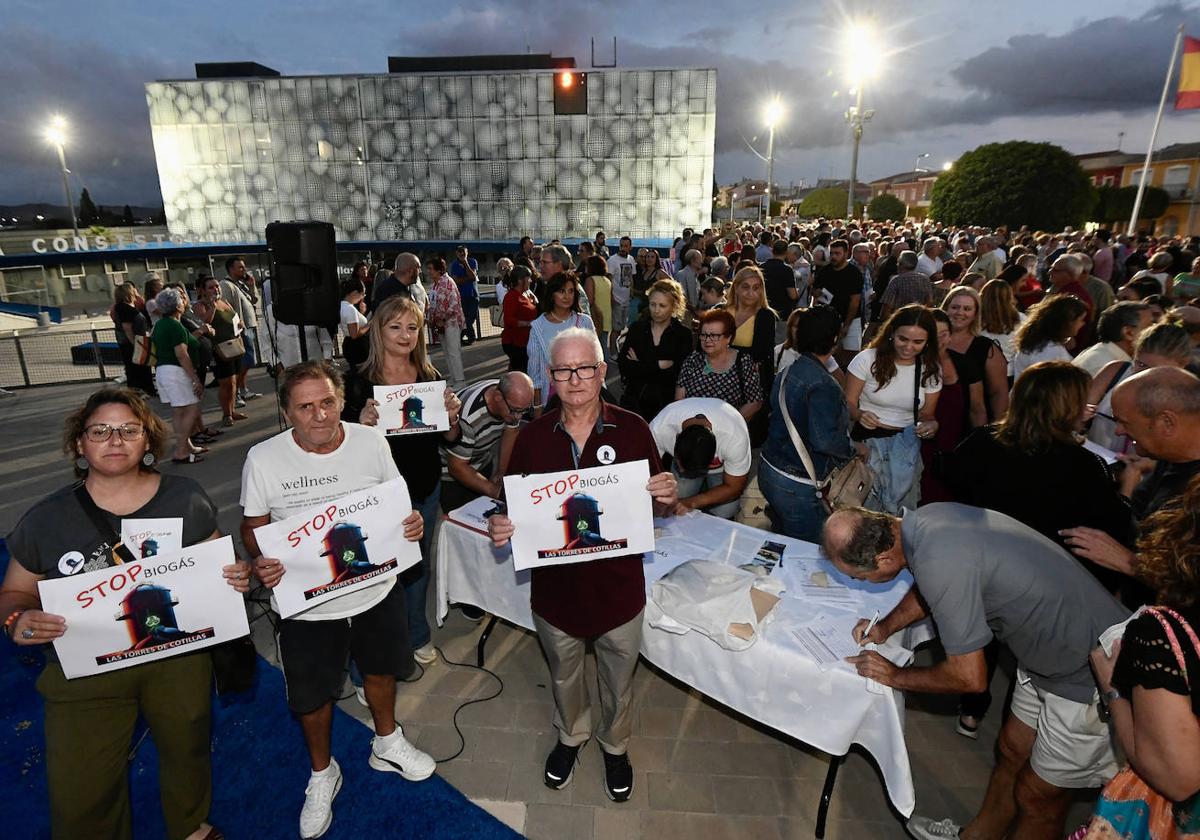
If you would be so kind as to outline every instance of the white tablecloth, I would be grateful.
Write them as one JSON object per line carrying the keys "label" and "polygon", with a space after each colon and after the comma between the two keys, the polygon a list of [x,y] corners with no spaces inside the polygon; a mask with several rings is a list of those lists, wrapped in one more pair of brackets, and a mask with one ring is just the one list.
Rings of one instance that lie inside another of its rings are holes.
{"label": "white tablecloth", "polygon": [[[664,574],[688,559],[716,559],[736,564],[747,562],[766,538],[786,545],[782,566],[773,571],[788,587],[758,642],[744,652],[727,651],[697,631],[678,636],[646,625],[641,653],[653,664],[708,696],[757,721],[833,755],[844,755],[853,743],[863,746],[879,764],[893,806],[907,817],[916,804],[905,740],[903,695],[885,687],[878,694],[867,690],[867,681],[847,669],[834,666],[823,669],[803,650],[791,631],[817,616],[842,614],[852,610],[869,618],[877,609],[885,615],[909,589],[913,580],[907,571],[885,586],[842,579],[819,555],[819,547],[698,513],[683,517],[655,521],[660,532],[655,553],[646,557],[646,591]],[[438,617],[442,623],[452,602],[471,604],[524,628],[532,629],[528,572],[514,572],[509,550],[493,548],[484,534],[445,519],[436,545]],[[859,603],[836,604],[806,597],[803,575],[817,568],[852,587]],[[931,637],[928,624],[913,627],[901,641],[909,648]],[[646,609],[648,620],[655,608],[651,602]]]}

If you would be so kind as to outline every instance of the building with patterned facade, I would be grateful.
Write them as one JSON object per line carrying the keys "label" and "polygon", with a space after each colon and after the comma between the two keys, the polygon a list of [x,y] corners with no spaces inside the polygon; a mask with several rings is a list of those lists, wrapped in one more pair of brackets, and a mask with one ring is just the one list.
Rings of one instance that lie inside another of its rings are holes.
{"label": "building with patterned facade", "polygon": [[[643,238],[671,238],[685,226],[706,227],[711,223],[716,86],[715,69],[595,69],[570,71],[543,69],[485,71],[410,70],[377,75],[281,76],[256,64],[254,74],[147,83],[146,96],[167,221],[172,235],[212,242],[256,242],[272,220],[319,220],[333,223],[340,241],[434,240],[438,241],[515,239],[527,233],[539,239],[591,237],[597,230]],[[563,113],[557,106],[556,85],[578,84],[583,113]]]}

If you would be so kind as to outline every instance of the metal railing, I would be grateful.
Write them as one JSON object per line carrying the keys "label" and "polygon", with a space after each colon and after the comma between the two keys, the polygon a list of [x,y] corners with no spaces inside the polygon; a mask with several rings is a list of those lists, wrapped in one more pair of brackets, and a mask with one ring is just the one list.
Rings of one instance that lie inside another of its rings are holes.
{"label": "metal railing", "polygon": [[114,328],[96,328],[81,330],[53,330],[29,332],[8,337],[0,337],[0,387],[13,388],[43,385],[107,380],[123,375],[124,370]]}
{"label": "metal railing", "polygon": [[[0,338],[0,388],[10,389],[36,386],[112,380],[124,376],[124,369],[114,327],[100,327],[75,330],[68,329],[32,330]],[[481,338],[497,337],[502,329],[491,324],[487,307],[495,303],[492,298],[481,301],[480,314]]]}

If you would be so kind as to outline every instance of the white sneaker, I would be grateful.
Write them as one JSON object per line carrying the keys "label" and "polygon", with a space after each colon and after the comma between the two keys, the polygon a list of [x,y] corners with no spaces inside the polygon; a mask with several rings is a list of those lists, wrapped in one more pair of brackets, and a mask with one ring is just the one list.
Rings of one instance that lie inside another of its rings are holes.
{"label": "white sneaker", "polygon": [[418,749],[404,738],[402,728],[398,724],[395,732],[385,738],[373,737],[369,765],[374,769],[386,772],[396,772],[409,781],[421,781],[430,777],[436,769],[436,763],[432,757]]}
{"label": "white sneaker", "polygon": [[312,840],[325,834],[332,822],[332,804],[342,785],[342,774],[336,760],[331,758],[330,766],[320,774],[316,773],[312,774],[305,792],[305,800],[300,817],[300,835],[305,840]]}
{"label": "white sneaker", "polygon": [[912,836],[921,840],[942,840],[946,838],[958,838],[960,833],[960,826],[948,818],[939,821],[935,821],[927,817],[914,816],[908,821],[906,828]]}
{"label": "white sneaker", "polygon": [[247,403],[240,393],[236,396],[234,405],[238,408],[245,407]]}
{"label": "white sneaker", "polygon": [[437,653],[431,642],[413,651],[416,662],[422,665],[429,665],[437,660]]}
{"label": "white sneaker", "polygon": [[241,392],[242,399],[249,401],[261,397],[262,393],[254,392],[248,388]]}

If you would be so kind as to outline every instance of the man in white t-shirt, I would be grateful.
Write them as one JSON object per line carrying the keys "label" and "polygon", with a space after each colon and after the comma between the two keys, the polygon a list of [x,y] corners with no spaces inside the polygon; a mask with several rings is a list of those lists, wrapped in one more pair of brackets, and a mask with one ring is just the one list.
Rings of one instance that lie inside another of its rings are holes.
{"label": "man in white t-shirt", "polygon": [[674,511],[678,515],[696,509],[730,520],[737,511],[741,496],[748,482],[751,463],[751,444],[745,420],[733,406],[721,399],[693,397],[671,402],[649,424],[661,454],[672,456],[671,468],[677,479],[679,500]]}
{"label": "man in white t-shirt", "polygon": [[616,356],[617,338],[627,321],[631,286],[637,263],[632,255],[632,241],[630,237],[624,236],[620,238],[618,252],[608,257],[607,266],[611,278],[612,312],[612,324],[609,335],[610,346],[609,351],[611,355]]}
{"label": "man in white t-shirt", "polygon": [[942,240],[937,237],[928,237],[923,241],[922,254],[918,257],[916,271],[924,274],[929,278],[941,271],[944,263],[941,255],[944,249]]}
{"label": "man in white t-shirt", "polygon": [[[427,779],[437,768],[433,759],[407,741],[395,719],[395,683],[413,671],[413,658],[407,638],[407,613],[403,587],[392,577],[325,602],[279,623],[278,642],[289,707],[298,716],[313,767],[299,821],[302,839],[322,836],[332,822],[332,802],[342,785],[341,769],[331,755],[332,704],[342,693],[347,657],[352,658],[363,676],[364,692],[375,725],[369,765],[376,770],[398,773],[412,782]],[[344,398],[340,373],[326,361],[307,361],[285,370],[280,385],[282,408],[292,428],[250,448],[243,470],[241,498],[243,509],[241,536],[261,583],[272,590],[287,571],[281,559],[262,557],[253,530],[313,506],[400,477],[384,435],[372,428],[340,421]],[[403,519],[405,539],[418,543],[424,530],[420,512],[413,511]]]}

